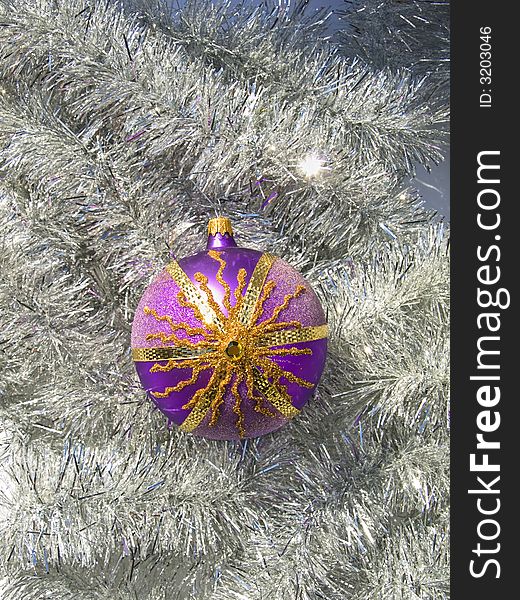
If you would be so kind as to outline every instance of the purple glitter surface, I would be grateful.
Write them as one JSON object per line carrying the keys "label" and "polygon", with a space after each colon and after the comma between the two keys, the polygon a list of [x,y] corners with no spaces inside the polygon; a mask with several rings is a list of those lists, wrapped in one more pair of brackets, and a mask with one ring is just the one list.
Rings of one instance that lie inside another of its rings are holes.
{"label": "purple glitter surface", "polygon": [[[143,311],[145,307],[156,310],[159,315],[168,315],[174,323],[184,323],[192,327],[201,327],[200,323],[191,309],[181,306],[177,300],[178,287],[165,269],[158,276],[146,290],[137,308],[132,330],[132,346],[139,348],[174,345],[173,341],[166,344],[159,339],[147,339],[147,335],[161,331],[168,335],[171,331],[167,322],[157,320]],[[325,324],[325,316],[318,299],[309,284],[285,261],[276,258],[265,281],[273,281],[277,284],[265,304],[259,322],[266,320],[283,301],[286,294],[293,293],[298,285],[305,286],[305,292],[290,302],[288,307],[280,313],[278,321],[298,320],[304,327]],[[207,385],[210,375],[210,370],[201,373],[196,383],[185,387],[182,391],[170,393],[167,398],[156,398],[150,393],[161,391],[191,377],[191,369],[176,369],[166,372],[149,372],[156,362],[136,362],[136,368],[142,384],[152,400],[169,419],[180,426],[191,411],[182,408],[198,389]],[[322,373],[326,357],[327,339],[322,339],[309,342],[301,342],[292,346],[312,349],[312,355],[271,356],[280,367],[316,385]],[[213,439],[240,439],[237,427],[237,416],[233,411],[235,400],[228,385],[217,423],[210,426],[210,411],[192,433]],[[245,386],[242,382],[239,386],[246,437],[256,437],[278,429],[287,422],[287,418],[279,413],[264,400],[263,405],[276,414],[274,418],[254,411],[254,405],[247,397]],[[247,274],[245,290],[261,253],[257,251],[225,245],[217,245],[226,264],[223,276],[233,293],[237,285],[238,270],[244,268]],[[227,311],[223,305],[224,290],[215,278],[220,265],[205,252],[201,252],[178,262],[195,286],[195,273],[202,272],[208,277],[208,284],[226,317]],[[295,407],[301,410],[314,391],[282,378],[279,383],[285,385]],[[189,336],[180,329],[177,337],[198,341],[202,336]],[[165,365],[166,361],[158,363]]]}

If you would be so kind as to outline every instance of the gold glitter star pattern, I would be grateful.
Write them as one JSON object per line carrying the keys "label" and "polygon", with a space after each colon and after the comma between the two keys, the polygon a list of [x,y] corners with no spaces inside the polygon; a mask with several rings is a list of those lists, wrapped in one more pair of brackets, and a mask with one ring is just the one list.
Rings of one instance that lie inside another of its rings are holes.
{"label": "gold glitter star pattern", "polygon": [[[241,438],[246,435],[239,385],[244,383],[247,400],[254,405],[254,411],[274,418],[273,408],[289,419],[300,412],[293,406],[286,386],[280,382],[282,378],[305,388],[313,388],[314,384],[280,367],[271,357],[278,356],[311,355],[312,349],[281,346],[325,338],[328,333],[327,325],[305,327],[298,321],[277,321],[282,312],[289,307],[291,301],[305,292],[305,287],[301,285],[285,296],[281,304],[275,307],[270,317],[259,323],[266,302],[277,285],[274,281],[264,282],[275,258],[268,254],[262,255],[256,266],[246,290],[247,273],[243,268],[238,271],[237,284],[233,294],[223,276],[226,264],[219,251],[211,250],[207,254],[220,265],[215,278],[224,290],[223,303],[227,316],[215,299],[206,276],[198,271],[193,277],[200,287],[195,286],[174,260],[166,269],[179,287],[177,298],[180,305],[190,309],[203,326],[193,327],[185,323],[176,323],[169,315],[161,315],[149,307],[144,307],[145,314],[151,316],[158,322],[167,323],[170,331],[147,334],[147,340],[159,340],[163,344],[174,344],[152,348],[133,348],[133,358],[137,361],[168,361],[164,364],[155,363],[150,372],[165,372],[180,368],[192,368],[191,377],[152,395],[158,398],[164,398],[197,382],[201,372],[212,370],[207,386],[197,390],[183,408],[192,410],[181,426],[184,431],[193,431],[210,412],[209,426],[217,424],[226,392],[229,388],[234,399],[233,411],[237,416],[236,426]],[[195,341],[176,335],[181,331],[190,336],[198,336],[199,340]]]}

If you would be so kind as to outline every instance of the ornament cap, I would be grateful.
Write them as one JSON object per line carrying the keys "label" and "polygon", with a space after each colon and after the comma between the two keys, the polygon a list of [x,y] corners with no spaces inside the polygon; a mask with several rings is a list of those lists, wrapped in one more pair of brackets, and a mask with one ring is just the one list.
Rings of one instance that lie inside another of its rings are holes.
{"label": "ornament cap", "polygon": [[209,220],[207,230],[208,228],[208,235],[207,250],[223,248],[236,247],[237,245],[233,237],[233,231],[230,219],[226,217],[217,217]]}

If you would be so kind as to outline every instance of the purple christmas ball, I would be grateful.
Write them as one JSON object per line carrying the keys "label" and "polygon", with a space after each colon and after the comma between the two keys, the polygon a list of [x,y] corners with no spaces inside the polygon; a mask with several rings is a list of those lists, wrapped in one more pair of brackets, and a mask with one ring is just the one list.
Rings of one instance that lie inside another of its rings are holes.
{"label": "purple christmas ball", "polygon": [[278,429],[299,412],[312,395],[323,371],[327,346],[327,327],[323,310],[313,290],[297,271],[282,259],[250,249],[238,248],[234,240],[229,219],[219,217],[209,221],[207,250],[193,256],[172,262],[152,281],[139,302],[132,327],[132,354],[141,383],[156,406],[184,431],[214,439],[232,440],[260,436]]}

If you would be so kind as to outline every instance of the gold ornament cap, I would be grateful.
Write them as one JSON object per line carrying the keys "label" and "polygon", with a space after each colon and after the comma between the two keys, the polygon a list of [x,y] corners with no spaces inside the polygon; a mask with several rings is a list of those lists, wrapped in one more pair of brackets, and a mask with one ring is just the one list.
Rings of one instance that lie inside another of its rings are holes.
{"label": "gold ornament cap", "polygon": [[230,219],[226,217],[217,217],[209,220],[208,225],[208,235],[215,235],[219,233],[223,235],[227,234],[231,236],[233,235],[232,225]]}
{"label": "gold ornament cap", "polygon": [[217,217],[209,220],[207,228],[208,232],[208,239],[207,248],[208,250],[222,248],[236,247],[237,245],[233,238],[233,231],[230,219],[226,217]]}

